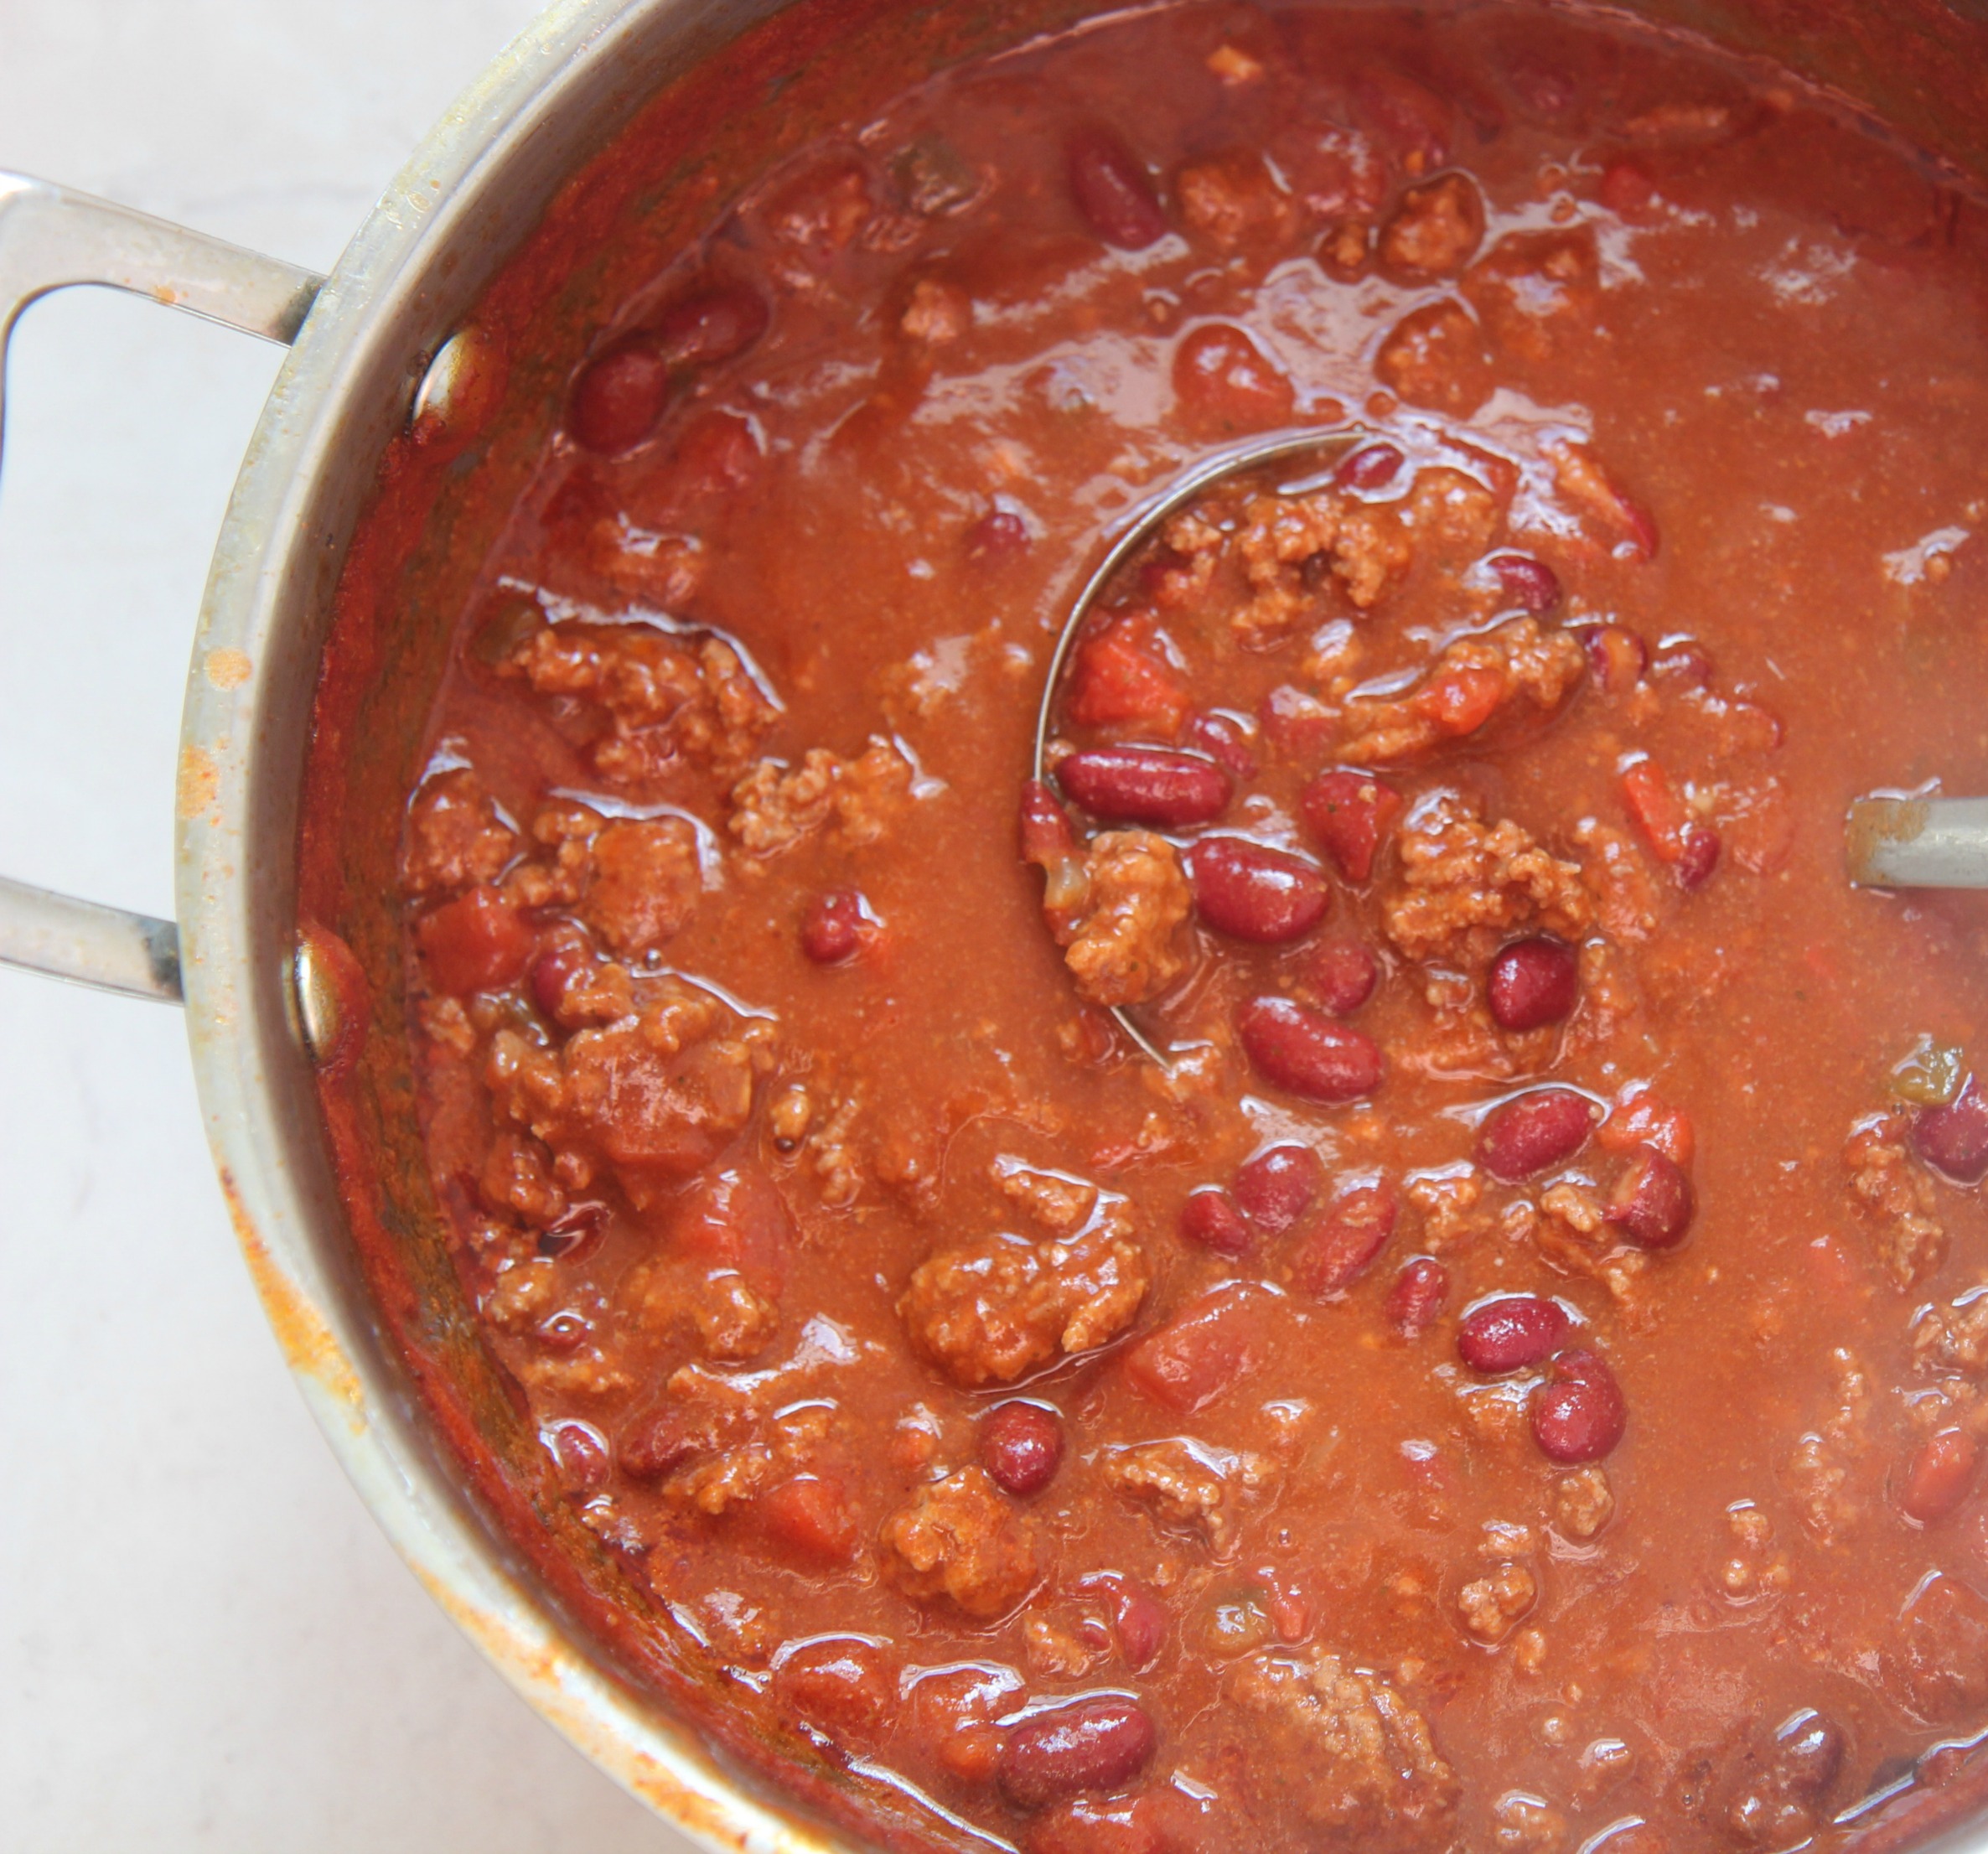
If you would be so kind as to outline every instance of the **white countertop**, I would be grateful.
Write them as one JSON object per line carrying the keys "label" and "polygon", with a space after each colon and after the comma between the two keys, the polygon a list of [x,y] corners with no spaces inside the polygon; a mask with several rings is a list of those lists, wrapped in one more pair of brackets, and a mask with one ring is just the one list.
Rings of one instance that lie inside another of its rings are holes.
{"label": "white countertop", "polygon": [[[687,1846],[593,1769],[512,1695],[416,1586],[346,1484],[294,1392],[238,1257],[208,1161],[178,1013],[0,971],[0,1845],[13,1854],[125,1849],[509,1854],[555,1849],[678,1851]],[[277,350],[108,292],[69,292],[30,310],[13,346],[0,520],[0,871],[161,914],[171,912],[171,793],[182,686],[207,558],[236,464],[277,365]],[[528,0],[0,0],[0,166],[39,173],[324,269],[431,122],[534,9]]]}

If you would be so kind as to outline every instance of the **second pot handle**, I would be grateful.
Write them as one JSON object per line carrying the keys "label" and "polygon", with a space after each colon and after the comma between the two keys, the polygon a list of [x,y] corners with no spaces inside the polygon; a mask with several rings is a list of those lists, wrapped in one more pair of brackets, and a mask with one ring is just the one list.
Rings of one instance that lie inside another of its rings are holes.
{"label": "second pot handle", "polygon": [[[91,196],[25,176],[0,171],[0,438],[3,438],[6,346],[23,308],[57,288],[93,284],[125,290],[249,334],[287,344],[294,341],[324,280],[308,271]],[[177,928],[173,923],[52,893],[0,876],[0,962],[127,995],[179,1002],[182,995]]]}

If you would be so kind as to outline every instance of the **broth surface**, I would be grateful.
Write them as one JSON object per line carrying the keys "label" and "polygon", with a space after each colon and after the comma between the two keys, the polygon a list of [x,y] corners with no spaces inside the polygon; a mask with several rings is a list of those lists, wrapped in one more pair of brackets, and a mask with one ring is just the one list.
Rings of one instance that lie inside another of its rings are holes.
{"label": "broth surface", "polygon": [[[1843,809],[1874,787],[1988,791],[1988,664],[1980,648],[1988,290],[1980,211],[1882,138],[1773,79],[1692,49],[1545,14],[1186,8],[1124,16],[945,75],[756,183],[665,274],[617,304],[456,635],[402,855],[409,993],[426,1147],[463,1282],[581,1519],[656,1598],[649,1627],[728,1670],[737,1711],[795,1728],[866,1784],[930,1800],[934,1842],[1077,1851],[1797,1846],[1988,1722],[1988,1506],[1975,1496],[1988,1362],[1988,1111],[1974,1092],[1988,945],[1973,901],[1853,892],[1842,874]],[[1059,691],[1048,786],[1027,786],[1037,704],[1066,603],[1118,524],[1214,449],[1286,427],[1348,434],[1339,448],[1209,491],[1118,577]],[[1115,1004],[1173,1056],[1162,1069],[1113,1028]]]}

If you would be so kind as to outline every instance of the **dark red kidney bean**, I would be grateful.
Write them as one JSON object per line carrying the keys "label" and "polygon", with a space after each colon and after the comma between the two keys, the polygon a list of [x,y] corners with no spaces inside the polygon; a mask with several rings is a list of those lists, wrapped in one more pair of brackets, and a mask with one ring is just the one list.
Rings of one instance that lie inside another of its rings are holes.
{"label": "dark red kidney bean", "polygon": [[1612,1453],[1625,1432],[1627,1406],[1613,1373],[1599,1354],[1583,1348],[1561,1353],[1549,1366],[1550,1381],[1533,1392],[1530,1414],[1535,1442],[1547,1458],[1562,1465],[1597,1461]]}
{"label": "dark red kidney bean", "polygon": [[1476,1147],[1478,1163],[1494,1177],[1506,1183],[1519,1183],[1572,1157],[1585,1143],[1593,1124],[1594,1108],[1584,1096],[1568,1090],[1548,1088],[1518,1096],[1497,1107],[1483,1120]]}
{"label": "dark red kidney bean", "polygon": [[1486,563],[1507,598],[1535,616],[1551,611],[1559,603],[1562,595],[1560,579],[1550,567],[1530,557],[1509,552],[1492,556]]}
{"label": "dark red kidney bean", "polygon": [[854,890],[834,890],[812,899],[803,911],[800,929],[800,946],[808,959],[818,965],[835,965],[846,961],[858,950],[865,919],[862,896]]}
{"label": "dark red kidney bean", "polygon": [[1979,1090],[1974,1075],[1965,1076],[1951,1101],[1920,1109],[1915,1117],[1911,1134],[1914,1149],[1924,1162],[1958,1183],[1974,1186],[1988,1174],[1988,1101]]}
{"label": "dark red kidney bean", "polygon": [[1683,1241],[1695,1212],[1695,1194],[1688,1174],[1667,1154],[1651,1146],[1644,1148],[1616,1183],[1604,1210],[1605,1219],[1639,1246],[1647,1250],[1667,1250]]}
{"label": "dark red kidney bean", "polygon": [[1150,1716],[1137,1703],[1114,1695],[1081,1699],[1027,1717],[1009,1730],[999,1758],[998,1781],[1008,1800],[1019,1808],[1036,1810],[1079,1792],[1120,1789],[1147,1767],[1157,1743],[1157,1733]]}
{"label": "dark red kidney bean", "polygon": [[1181,1212],[1179,1229],[1183,1240],[1231,1259],[1239,1259],[1254,1246],[1251,1231],[1230,1197],[1214,1187],[1205,1187],[1191,1193]]}
{"label": "dark red kidney bean", "polygon": [[1450,1283],[1447,1268],[1430,1256],[1411,1258],[1403,1267],[1388,1292],[1385,1311],[1389,1322],[1402,1337],[1411,1339],[1420,1336],[1439,1317],[1447,1300]]}
{"label": "dark red kidney bean", "polygon": [[654,324],[654,338],[665,360],[677,366],[707,366],[737,356],[755,344],[768,327],[770,315],[766,303],[755,293],[742,287],[720,287],[686,298],[667,308]]}
{"label": "dark red kidney bean", "polygon": [[979,1437],[981,1458],[988,1473],[1002,1489],[1019,1498],[1039,1492],[1054,1477],[1064,1455],[1064,1440],[1062,1422],[1054,1411],[1028,1402],[1013,1401],[997,1406],[981,1422]]}
{"label": "dark red kidney bean", "polygon": [[1379,847],[1401,808],[1401,797],[1393,788],[1370,774],[1349,769],[1333,769],[1318,774],[1304,788],[1300,807],[1312,834],[1349,882],[1364,883],[1370,877]]}
{"label": "dark red kidney bean", "polygon": [[1496,1023],[1506,1031],[1523,1032],[1562,1021],[1571,1013],[1579,995],[1579,962],[1576,950],[1561,940],[1537,935],[1508,945],[1494,956],[1488,972],[1488,993],[1490,1012]]}
{"label": "dark red kidney bean", "polygon": [[1710,653],[1697,640],[1689,638],[1675,638],[1664,640],[1649,669],[1654,678],[1673,682],[1686,689],[1701,690],[1709,686],[1716,671]]}
{"label": "dark red kidney bean", "polygon": [[637,1481],[656,1481],[708,1447],[707,1438],[680,1408],[666,1406],[635,1419],[618,1437],[615,1453],[618,1464],[624,1473]]}
{"label": "dark red kidney bean", "polygon": [[1950,1515],[1967,1499],[1978,1477],[1981,1457],[1980,1444],[1960,1430],[1949,1430],[1927,1437],[1911,1455],[1897,1486],[1897,1503],[1906,1517],[1922,1525],[1930,1525]]}
{"label": "dark red kidney bean", "polygon": [[1333,475],[1338,484],[1363,491],[1380,489],[1394,479],[1406,461],[1403,452],[1392,443],[1380,442],[1356,449],[1338,465]]}
{"label": "dark red kidney bean", "polygon": [[588,945],[576,935],[568,933],[550,938],[533,959],[526,979],[534,1002],[545,1017],[556,1023],[563,1023],[561,1014],[567,991],[593,968],[593,958]]}
{"label": "dark red kidney bean", "polygon": [[1677,881],[1688,892],[1701,888],[1715,871],[1721,856],[1721,841],[1716,827],[1695,821],[1685,826],[1680,853],[1673,867]]}
{"label": "dark red kidney bean", "polygon": [[541,1432],[541,1439],[552,1458],[561,1481],[571,1491],[582,1494],[596,1492],[606,1484],[611,1466],[604,1439],[589,1425],[575,1419],[557,1422]]}
{"label": "dark red kidney bean", "polygon": [[1335,938],[1321,942],[1306,960],[1302,978],[1320,1006],[1334,1017],[1349,1017],[1370,1000],[1378,982],[1380,969],[1375,953],[1363,943],[1347,938]]}
{"label": "dark red kidney bean", "polygon": [[1320,870],[1299,858],[1240,839],[1213,836],[1202,839],[1189,849],[1186,860],[1198,914],[1210,927],[1229,936],[1255,944],[1281,944],[1307,934],[1326,913],[1331,895]]}
{"label": "dark red kidney bean", "polygon": [[646,335],[623,340],[587,363],[576,379],[568,401],[567,430],[579,445],[598,454],[613,457],[632,449],[652,435],[668,403],[670,380],[669,364]]}
{"label": "dark red kidney bean", "polygon": [[1591,676],[1604,693],[1613,696],[1626,694],[1640,682],[1648,664],[1648,648],[1638,633],[1617,624],[1583,625],[1575,631],[1587,655]]}
{"label": "dark red kidney bean", "polygon": [[585,1342],[593,1330],[593,1322],[576,1309],[567,1308],[554,1312],[535,1328],[534,1336],[544,1348],[557,1354],[571,1354]]}
{"label": "dark red kidney bean", "polygon": [[975,566],[992,567],[1027,553],[1033,541],[1027,524],[1020,515],[1011,511],[997,510],[981,518],[966,531],[962,543],[966,559]]}
{"label": "dark red kidney bean", "polygon": [[1144,250],[1167,233],[1168,226],[1147,169],[1116,133],[1100,126],[1092,125],[1073,131],[1065,142],[1066,172],[1071,196],[1083,216],[1104,241],[1126,250]]}
{"label": "dark red kidney bean", "polygon": [[1064,807],[1045,782],[1031,779],[1023,785],[1020,818],[1021,854],[1025,861],[1039,864],[1059,861],[1076,853],[1076,836]]}
{"label": "dark red kidney bean", "polygon": [[1088,749],[1070,754],[1056,769],[1057,780],[1070,799],[1104,822],[1145,824],[1167,830],[1212,822],[1228,807],[1235,781],[1224,769],[1198,757],[1167,749],[1126,746]]}
{"label": "dark red kidney bean", "polygon": [[1193,746],[1242,781],[1255,778],[1260,766],[1240,727],[1225,715],[1204,712],[1190,718],[1187,728],[1188,739]]}
{"label": "dark red kidney bean", "polygon": [[1277,1235],[1294,1226],[1311,1208],[1324,1183],[1323,1166],[1314,1149],[1297,1144],[1279,1144],[1255,1154],[1238,1168],[1230,1187],[1234,1201],[1244,1216],[1266,1235]]}
{"label": "dark red kidney bean", "polygon": [[1249,1002],[1239,1014],[1238,1027],[1242,1046],[1258,1071],[1271,1084],[1307,1100],[1329,1104],[1348,1101],[1374,1092],[1382,1080],[1385,1061],[1378,1044],[1364,1033],[1336,1023],[1287,998],[1264,996]]}
{"label": "dark red kidney bean", "polygon": [[1399,1197],[1391,1183],[1383,1182],[1354,1187],[1330,1204],[1318,1228],[1306,1238],[1293,1262],[1293,1280],[1303,1292],[1320,1297],[1344,1291],[1370,1266],[1393,1233],[1399,1217]]}
{"label": "dark red kidney bean", "polygon": [[599,1201],[573,1202],[555,1222],[539,1232],[535,1246],[542,1258],[555,1260],[571,1256],[600,1231],[607,1220],[608,1207]]}
{"label": "dark red kidney bean", "polygon": [[1478,1306],[1461,1321],[1456,1335],[1459,1354],[1472,1369],[1491,1375],[1540,1365],[1562,1346],[1572,1325],[1566,1310],[1554,1301],[1534,1295],[1504,1296]]}
{"label": "dark red kidney bean", "polygon": [[1136,1671],[1152,1663],[1164,1639],[1168,1618],[1167,1611],[1157,1598],[1140,1587],[1128,1587],[1120,1597],[1114,1618],[1114,1628],[1121,1653],[1127,1666]]}
{"label": "dark red kidney bean", "polygon": [[1845,1751],[1845,1736],[1840,1727],[1813,1708],[1803,1708],[1782,1722],[1774,1733],[1773,1762],[1784,1784],[1797,1794],[1812,1797],[1820,1795],[1834,1784],[1841,1770]]}

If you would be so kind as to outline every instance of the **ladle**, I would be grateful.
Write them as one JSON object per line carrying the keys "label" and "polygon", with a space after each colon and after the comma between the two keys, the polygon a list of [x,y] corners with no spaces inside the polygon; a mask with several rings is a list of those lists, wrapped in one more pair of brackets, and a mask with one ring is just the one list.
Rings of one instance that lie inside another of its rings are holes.
{"label": "ladle", "polygon": [[[1846,821],[1848,879],[1861,887],[1988,888],[1988,799],[1874,795],[1853,802]],[[1086,578],[1071,604],[1048,665],[1035,731],[1032,777],[1047,782],[1046,755],[1055,708],[1071,649],[1098,602],[1124,565],[1150,541],[1165,521],[1208,489],[1232,476],[1293,458],[1338,456],[1374,434],[1359,427],[1340,427],[1245,441],[1216,453],[1176,478],[1157,495],[1139,505]],[[1133,1044],[1163,1068],[1170,1066],[1168,1057],[1137,1025],[1124,1007],[1114,1007],[1110,1013]]]}
{"label": "ladle", "polygon": [[[1157,496],[1138,505],[1077,593],[1048,666],[1035,734],[1032,778],[1047,783],[1046,755],[1054,710],[1069,651],[1097,602],[1123,565],[1147,544],[1167,520],[1219,481],[1269,464],[1300,457],[1325,458],[1343,453],[1372,434],[1360,427],[1340,427],[1249,440],[1217,452],[1173,480]],[[1110,1014],[1138,1048],[1164,1068],[1171,1066],[1168,1057],[1139,1028],[1125,1007],[1113,1007]]]}

